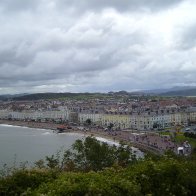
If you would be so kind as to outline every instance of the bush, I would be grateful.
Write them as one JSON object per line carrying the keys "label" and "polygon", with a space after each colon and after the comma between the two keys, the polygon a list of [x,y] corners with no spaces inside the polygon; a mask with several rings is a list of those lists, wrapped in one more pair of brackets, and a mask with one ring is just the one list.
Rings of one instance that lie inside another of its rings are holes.
{"label": "bush", "polygon": [[58,196],[66,195],[70,196],[70,195],[74,196],[91,195],[98,195],[127,196],[133,195],[137,196],[141,195],[140,192],[140,186],[139,186],[132,182],[122,178],[119,176],[113,173],[109,176],[105,175],[105,172],[101,173],[90,172],[88,173],[69,173],[63,174],[60,178],[55,181],[51,183],[46,183],[42,185],[39,189],[33,192],[30,193],[32,194],[39,195],[44,194],[53,196],[54,195],[60,195]]}
{"label": "bush", "polygon": [[66,151],[61,164],[58,157],[46,157],[46,167],[43,160],[37,162],[37,169],[21,169],[14,171],[12,175],[0,178],[0,195],[52,195],[50,196],[57,195],[80,196],[84,195],[88,196],[95,195],[110,195],[114,196],[139,195],[157,195],[161,196],[170,195],[188,196],[195,195],[196,191],[196,160],[195,156],[185,157],[178,157],[169,152],[163,156],[147,156],[145,159],[132,162],[133,158],[130,156],[128,147],[121,144],[119,148],[106,145],[108,144],[103,144],[92,138],[88,138],[84,141],[78,140],[73,147],[74,152]]}
{"label": "bush", "polygon": [[5,177],[0,179],[0,195],[20,195],[30,188],[33,189],[37,188],[39,185],[45,182],[51,182],[55,179],[57,178],[58,174],[55,172],[51,170],[50,171],[32,170],[20,170],[16,171],[10,176]]}

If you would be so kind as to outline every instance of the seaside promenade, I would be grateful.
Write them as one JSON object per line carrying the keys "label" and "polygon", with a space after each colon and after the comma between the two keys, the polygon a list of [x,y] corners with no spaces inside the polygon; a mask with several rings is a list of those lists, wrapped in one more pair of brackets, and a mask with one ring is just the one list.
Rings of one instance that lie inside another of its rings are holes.
{"label": "seaside promenade", "polygon": [[[164,136],[154,133],[135,133],[132,131],[105,131],[104,129],[98,128],[94,128],[82,130],[75,126],[73,126],[72,129],[68,129],[64,131],[67,132],[71,132],[78,133],[86,135],[105,138],[112,141],[117,142],[123,141],[128,144],[134,147],[136,147],[144,151],[151,152],[157,154],[162,154],[166,151],[168,150],[172,150],[173,152],[177,153],[177,144],[174,143],[169,136]],[[59,125],[51,122],[34,122],[6,120],[0,120],[0,124],[4,124],[16,126],[20,126],[32,128],[45,129],[56,130]]]}

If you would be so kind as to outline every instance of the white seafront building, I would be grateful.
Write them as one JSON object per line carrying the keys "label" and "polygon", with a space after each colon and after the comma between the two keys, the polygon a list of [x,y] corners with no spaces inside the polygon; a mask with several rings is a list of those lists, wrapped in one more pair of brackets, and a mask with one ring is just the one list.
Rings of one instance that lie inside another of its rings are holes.
{"label": "white seafront building", "polygon": [[141,113],[101,113],[97,114],[91,113],[79,113],[79,121],[80,123],[84,123],[87,119],[91,119],[92,123],[95,124],[107,127],[108,126],[112,123],[114,127],[114,128],[125,129],[146,130],[158,129],[162,129],[169,128],[175,126],[187,126],[189,122],[195,123],[196,121],[196,108],[186,111],[180,111],[178,110],[172,111],[166,110],[168,111],[145,112]]}
{"label": "white seafront building", "polygon": [[20,111],[22,112],[14,111],[4,110],[0,110],[0,119],[6,119],[23,120],[47,120],[56,120],[60,119],[66,121],[69,119],[69,111],[67,110],[61,111],[57,110],[49,111]]}
{"label": "white seafront building", "polygon": [[8,110],[0,110],[0,119],[8,119],[10,114],[10,111]]}
{"label": "white seafront building", "polygon": [[95,124],[100,125],[101,124],[102,114],[92,113],[79,113],[78,115],[78,119],[81,124],[82,122],[82,124],[86,122],[87,119],[90,119],[94,125]]}
{"label": "white seafront building", "polygon": [[[96,112],[88,111],[76,113],[78,114],[74,116],[75,121],[84,124],[88,118],[92,120],[92,124],[99,125],[106,127],[112,123],[114,128],[119,129],[126,129],[145,130],[160,129],[169,128],[175,126],[186,126],[190,123],[196,123],[196,107],[189,107],[187,111],[177,110],[163,110],[137,113],[131,112],[119,112],[121,113],[113,112]],[[53,110],[38,111],[25,110],[20,112],[18,111],[4,110],[0,110],[0,119],[30,120],[57,120],[70,121],[72,114],[69,109],[65,108],[59,108],[61,109]]]}
{"label": "white seafront building", "polygon": [[110,126],[108,125],[113,124],[114,130],[115,128],[118,129],[126,129],[130,128],[130,115],[128,113],[124,113],[120,112],[122,113],[105,113],[102,115],[102,119],[101,120],[102,126]]}

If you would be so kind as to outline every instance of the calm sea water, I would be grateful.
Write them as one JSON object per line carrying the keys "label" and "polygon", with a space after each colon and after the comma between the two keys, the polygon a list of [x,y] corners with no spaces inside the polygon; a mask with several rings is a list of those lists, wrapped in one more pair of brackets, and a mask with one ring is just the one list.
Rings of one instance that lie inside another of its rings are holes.
{"label": "calm sea water", "polygon": [[0,125],[0,168],[5,163],[9,166],[13,166],[15,161],[17,166],[21,162],[28,161],[28,164],[31,165],[36,161],[50,155],[55,154],[60,150],[70,148],[76,139],[81,139],[84,137],[79,134],[68,133],[64,134],[57,134],[50,130],[36,129],[21,127],[6,125]]}
{"label": "calm sea water", "polygon": [[[0,125],[0,167],[1,169],[5,163],[10,167],[14,165],[19,166],[21,162],[25,162],[28,161],[28,166],[32,166],[34,162],[40,159],[44,159],[46,156],[50,156],[57,153],[59,151],[65,150],[69,149],[76,139],[84,139],[83,135],[75,133],[71,133],[57,134],[51,130],[37,129],[7,125]],[[118,143],[99,137],[96,138],[102,142],[106,142],[109,144],[114,145],[112,144],[118,145]],[[137,157],[143,157],[143,154],[139,149],[133,148]]]}

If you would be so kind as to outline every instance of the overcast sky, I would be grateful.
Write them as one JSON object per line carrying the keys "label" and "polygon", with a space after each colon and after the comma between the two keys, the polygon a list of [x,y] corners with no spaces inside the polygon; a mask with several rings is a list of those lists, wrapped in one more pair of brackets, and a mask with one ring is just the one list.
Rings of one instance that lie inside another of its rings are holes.
{"label": "overcast sky", "polygon": [[196,85],[196,0],[0,0],[0,94],[17,93],[52,92],[102,92],[124,90],[130,91],[138,89],[153,89],[184,85]]}

